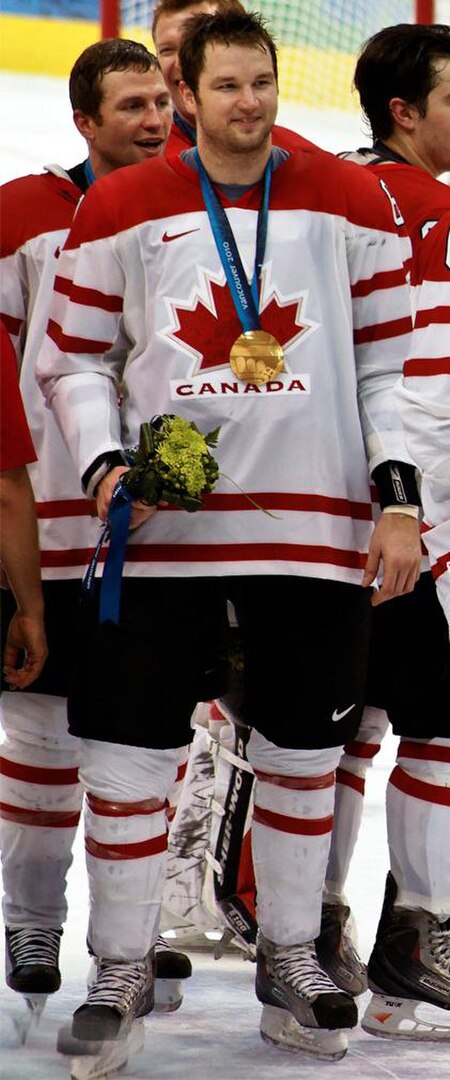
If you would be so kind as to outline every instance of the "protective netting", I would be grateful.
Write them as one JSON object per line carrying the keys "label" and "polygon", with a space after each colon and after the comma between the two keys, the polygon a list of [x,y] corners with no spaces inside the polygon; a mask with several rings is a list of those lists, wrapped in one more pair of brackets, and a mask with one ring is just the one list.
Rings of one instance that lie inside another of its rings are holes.
{"label": "protective netting", "polygon": [[[399,23],[416,21],[417,0],[378,0],[377,4],[362,0],[261,0],[257,3],[245,0],[245,6],[250,10],[259,10],[265,18],[279,48],[280,80],[280,96],[286,103],[325,109],[349,110],[358,108],[358,103],[351,89],[356,58],[364,41],[382,27]],[[155,3],[151,0],[121,0],[121,34],[133,36],[139,26],[139,37],[151,45],[150,30]],[[437,21],[445,21],[445,9],[442,15],[438,7],[445,8],[446,0],[434,6],[437,10]]]}

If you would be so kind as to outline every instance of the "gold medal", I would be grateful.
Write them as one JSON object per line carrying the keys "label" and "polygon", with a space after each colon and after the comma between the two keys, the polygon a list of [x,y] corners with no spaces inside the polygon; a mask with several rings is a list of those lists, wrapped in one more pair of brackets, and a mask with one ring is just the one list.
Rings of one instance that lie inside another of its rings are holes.
{"label": "gold medal", "polygon": [[230,365],[234,373],[241,381],[258,385],[273,380],[284,368],[284,359],[282,345],[269,333],[259,329],[242,333],[233,344],[230,354]]}

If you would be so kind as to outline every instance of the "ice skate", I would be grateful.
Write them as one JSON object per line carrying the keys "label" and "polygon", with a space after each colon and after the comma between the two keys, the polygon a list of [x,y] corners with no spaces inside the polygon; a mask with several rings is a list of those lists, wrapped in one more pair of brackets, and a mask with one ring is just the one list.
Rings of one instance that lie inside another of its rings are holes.
{"label": "ice skate", "polygon": [[345,1031],[335,1031],[306,1027],[297,1022],[293,1015],[285,1009],[264,1004],[260,1025],[260,1033],[263,1040],[287,1052],[294,1053],[302,1052],[323,1060],[336,1061],[344,1057],[348,1048],[348,1039]]}
{"label": "ice skate", "polygon": [[70,1072],[71,1080],[99,1080],[117,1072],[125,1067],[130,1057],[143,1048],[145,1039],[144,1019],[140,1018],[133,1021],[128,1034],[125,1038],[101,1042],[84,1042],[77,1046],[78,1041],[72,1037]]}
{"label": "ice skate", "polygon": [[[262,1003],[290,1013],[300,1028],[312,1029],[310,1039],[303,1039],[301,1034],[290,1024],[285,1025],[285,1037],[281,1029],[275,1030],[275,1015],[265,1010],[261,1027],[262,1037],[278,1046],[287,1043],[286,1049],[301,1050],[322,1056],[324,1034],[354,1027],[358,1019],[357,1008],[352,998],[338,989],[320,966],[313,941],[287,946],[276,945],[259,933],[258,938],[256,988],[257,997]],[[347,1048],[344,1040],[337,1040],[335,1051],[341,1058]],[[317,1041],[312,1038],[314,1031],[320,1032]],[[330,1053],[325,1053],[327,1057],[333,1056],[333,1048]]]}
{"label": "ice skate", "polygon": [[437,1041],[450,1039],[450,918],[442,922],[434,915],[424,910],[395,907],[396,885],[392,875],[388,874],[385,898],[375,943],[368,965],[369,985],[373,995],[362,1020],[362,1027],[371,1034],[387,1038]]}
{"label": "ice skate", "polygon": [[350,908],[343,903],[324,903],[322,909],[322,916],[320,933],[315,942],[317,955],[321,968],[327,973],[338,988],[351,996],[356,996],[365,992],[368,986],[366,965],[360,960],[352,935],[352,918]]}
{"label": "ice skate", "polygon": [[155,946],[155,971],[154,1008],[155,1012],[170,1012],[175,1011],[181,1006],[183,998],[183,980],[189,978],[192,974],[192,965],[188,955],[172,947],[170,943],[161,935],[157,940]]}
{"label": "ice skate", "polygon": [[100,1042],[126,1038],[134,1020],[147,1014],[153,1009],[154,997],[153,974],[153,956],[150,952],[144,959],[128,961],[96,958],[97,974],[95,982],[89,987],[86,1001],[74,1013],[72,1024],[72,1035],[77,1039],[89,1042]]}
{"label": "ice skate", "polygon": [[58,965],[60,942],[62,929],[27,928],[10,926],[5,928],[6,948],[6,983],[13,990],[25,995],[30,1008],[38,1015],[42,1012],[47,995],[55,992],[60,988],[61,977]]}

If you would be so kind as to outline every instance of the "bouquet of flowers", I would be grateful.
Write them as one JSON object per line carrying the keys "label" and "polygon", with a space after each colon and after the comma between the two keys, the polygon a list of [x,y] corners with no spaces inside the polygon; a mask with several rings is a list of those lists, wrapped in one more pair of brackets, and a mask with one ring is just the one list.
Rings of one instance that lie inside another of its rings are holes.
{"label": "bouquet of flowers", "polygon": [[121,483],[133,497],[152,506],[163,500],[192,513],[202,507],[202,496],[212,491],[219,475],[219,468],[208,447],[216,447],[220,428],[203,435],[193,422],[171,414],[163,414],[141,424],[139,445],[126,453],[131,469],[122,476]]}

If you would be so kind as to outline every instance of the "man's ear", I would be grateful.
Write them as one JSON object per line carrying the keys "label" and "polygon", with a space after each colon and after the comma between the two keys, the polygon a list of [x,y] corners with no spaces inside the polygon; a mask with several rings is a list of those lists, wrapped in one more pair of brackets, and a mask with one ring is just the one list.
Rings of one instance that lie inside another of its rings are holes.
{"label": "man's ear", "polygon": [[418,111],[416,106],[400,98],[394,97],[389,101],[389,109],[393,122],[404,131],[411,132],[415,127],[418,115]]}
{"label": "man's ear", "polygon": [[95,126],[95,122],[92,117],[88,116],[79,109],[75,109],[73,113],[73,120],[76,127],[79,132],[88,142],[92,141]]}
{"label": "man's ear", "polygon": [[188,86],[184,80],[180,80],[179,85],[179,90],[183,98],[186,110],[188,112],[195,117],[196,115],[196,102],[194,94],[192,90]]}

